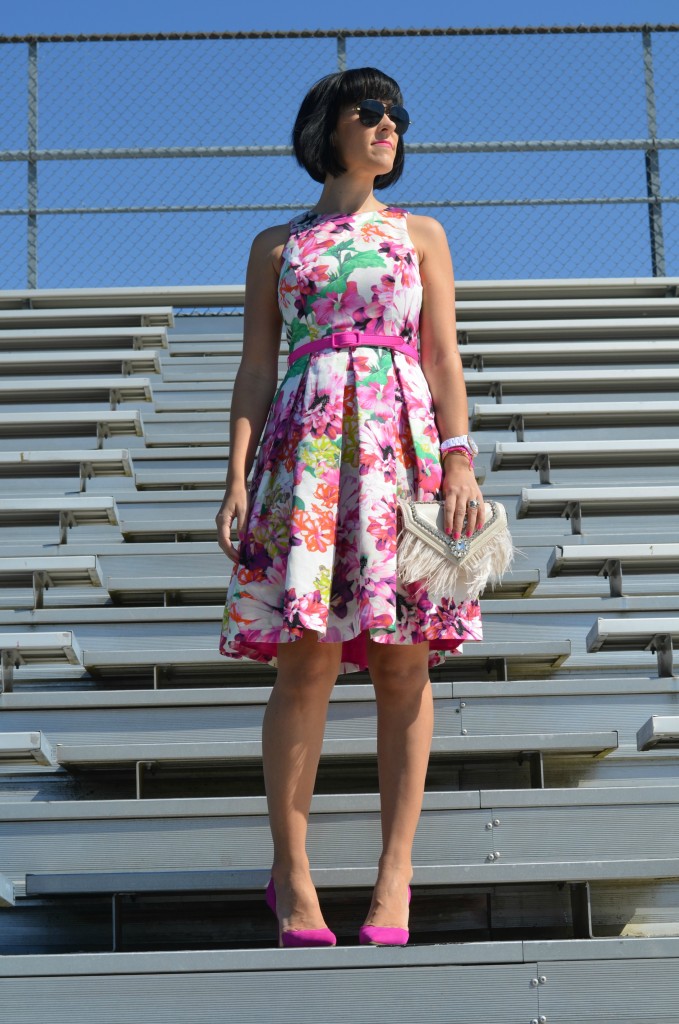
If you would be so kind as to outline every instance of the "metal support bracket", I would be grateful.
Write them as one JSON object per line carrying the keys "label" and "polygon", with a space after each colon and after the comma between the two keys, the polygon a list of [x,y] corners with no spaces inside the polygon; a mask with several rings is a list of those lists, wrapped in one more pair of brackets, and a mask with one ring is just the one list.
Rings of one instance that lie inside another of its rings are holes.
{"label": "metal support bracket", "polygon": [[545,789],[544,766],[544,759],[542,751],[532,751],[525,754],[521,754],[520,761],[525,756],[529,764],[530,780],[531,788],[536,789]]}
{"label": "metal support bracket", "polygon": [[508,681],[508,667],[506,658],[487,658],[485,665],[486,672],[489,677],[495,676],[496,681],[500,682],[504,682]]}
{"label": "metal support bracket", "polygon": [[75,518],[71,512],[62,510],[59,514],[59,541],[60,545],[66,545],[68,536],[68,529],[75,526]]}
{"label": "metal support bracket", "polygon": [[658,673],[659,677],[673,677],[673,646],[671,634],[657,634],[652,639],[646,649],[657,655]]}
{"label": "metal support bracket", "polygon": [[511,418],[509,425],[509,429],[515,432],[517,441],[521,442],[525,441],[525,421],[523,415],[516,415]]}
{"label": "metal support bracket", "polygon": [[502,404],[503,400],[503,391],[501,382],[495,382],[490,385],[489,394],[490,396],[495,398],[497,404]]}
{"label": "metal support bracket", "polygon": [[112,951],[117,952],[121,951],[122,945],[122,897],[126,894],[120,893],[112,893]]}
{"label": "metal support bracket", "polygon": [[80,471],[80,492],[82,493],[86,492],[87,480],[91,479],[94,475],[93,466],[91,462],[81,462]]}
{"label": "metal support bracket", "polygon": [[539,471],[541,484],[551,484],[551,480],[550,476],[551,468],[549,455],[545,453],[541,453],[535,458],[532,468],[537,471]]}
{"label": "metal support bracket", "polygon": [[582,511],[580,502],[568,502],[562,514],[565,518],[570,520],[572,534],[577,535],[582,534]]}
{"label": "metal support bracket", "polygon": [[598,575],[608,578],[610,594],[611,597],[623,597],[622,586],[622,569],[620,559],[608,559],[603,566]]}
{"label": "metal support bracket", "polygon": [[0,667],[0,692],[13,692],[13,672],[15,665],[17,668],[19,663],[13,651],[0,651],[1,658]]}
{"label": "metal support bracket", "polygon": [[33,602],[34,610],[44,608],[44,592],[49,586],[50,581],[48,573],[44,571],[37,570],[33,572]]}
{"label": "metal support bracket", "polygon": [[135,766],[136,770],[136,799],[142,799],[142,785],[144,769],[152,770],[156,767],[157,761],[138,761]]}
{"label": "metal support bracket", "polygon": [[570,883],[570,896],[574,938],[594,938],[592,926],[591,903],[590,882],[584,882]]}

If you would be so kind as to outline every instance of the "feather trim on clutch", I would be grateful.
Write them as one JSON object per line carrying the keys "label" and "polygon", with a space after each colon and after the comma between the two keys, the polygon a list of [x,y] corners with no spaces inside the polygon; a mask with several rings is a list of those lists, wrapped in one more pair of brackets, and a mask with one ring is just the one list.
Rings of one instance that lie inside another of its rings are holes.
{"label": "feather trim on clutch", "polygon": [[397,555],[398,577],[403,584],[420,583],[434,604],[445,598],[452,598],[457,602],[476,599],[488,584],[494,585],[510,567],[516,552],[508,527],[506,511],[502,503],[486,500],[484,525],[470,537],[462,536],[458,541],[443,531],[444,515],[444,501],[417,502],[398,499],[401,526],[398,537]]}

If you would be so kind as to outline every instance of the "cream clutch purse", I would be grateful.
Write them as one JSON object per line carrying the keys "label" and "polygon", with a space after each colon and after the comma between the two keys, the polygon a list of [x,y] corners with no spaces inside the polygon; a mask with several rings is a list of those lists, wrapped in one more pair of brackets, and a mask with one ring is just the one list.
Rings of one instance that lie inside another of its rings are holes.
{"label": "cream clutch purse", "polygon": [[477,598],[487,585],[497,583],[510,566],[516,551],[508,527],[506,511],[501,503],[486,499],[484,525],[469,538],[463,536],[457,541],[443,531],[444,515],[444,503],[440,501],[418,502],[399,499],[401,520],[397,550],[397,568],[399,580],[404,584],[420,583],[434,604],[451,597],[456,603]]}

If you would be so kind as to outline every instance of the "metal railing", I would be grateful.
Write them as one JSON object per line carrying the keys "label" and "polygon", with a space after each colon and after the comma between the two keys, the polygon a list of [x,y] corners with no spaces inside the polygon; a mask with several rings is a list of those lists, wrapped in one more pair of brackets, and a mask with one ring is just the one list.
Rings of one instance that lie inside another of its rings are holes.
{"label": "metal railing", "polygon": [[301,97],[314,80],[333,70],[368,64],[381,67],[400,81],[415,122],[408,136],[405,175],[383,198],[440,218],[449,234],[457,278],[514,278],[664,276],[679,273],[679,184],[664,194],[660,178],[676,183],[679,150],[677,25],[616,26],[132,35],[1,37],[0,96],[0,288],[87,287],[243,281],[250,237],[264,226],[314,204],[318,189],[292,161],[288,135]]}

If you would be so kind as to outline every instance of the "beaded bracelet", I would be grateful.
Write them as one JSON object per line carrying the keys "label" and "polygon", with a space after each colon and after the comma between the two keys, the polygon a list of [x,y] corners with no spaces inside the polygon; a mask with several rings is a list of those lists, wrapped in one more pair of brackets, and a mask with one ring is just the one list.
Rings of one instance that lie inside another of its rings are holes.
{"label": "beaded bracelet", "polygon": [[468,459],[470,471],[474,469],[474,465],[473,456],[467,448],[463,446],[451,446],[444,450],[441,448],[441,458],[443,459],[448,454],[452,452],[458,452],[464,454]]}

